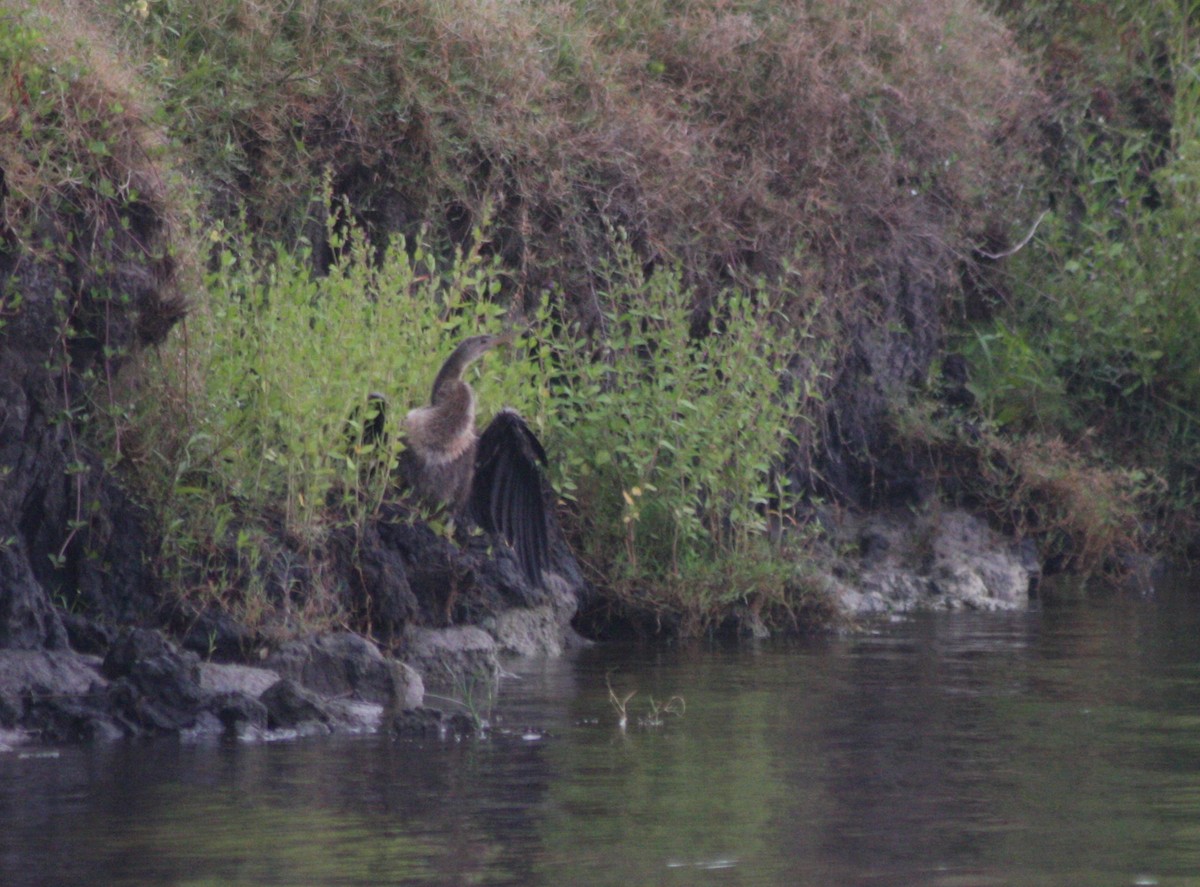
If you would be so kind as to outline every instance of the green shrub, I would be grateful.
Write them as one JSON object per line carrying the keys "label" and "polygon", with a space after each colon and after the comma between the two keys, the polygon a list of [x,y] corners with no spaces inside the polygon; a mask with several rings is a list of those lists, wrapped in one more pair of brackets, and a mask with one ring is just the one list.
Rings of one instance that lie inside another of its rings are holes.
{"label": "green shrub", "polygon": [[1040,510],[1043,525],[1074,526],[1060,534],[1082,548],[1082,560],[1094,560],[1109,542],[1127,547],[1145,533],[1128,531],[1135,510],[1165,518],[1179,540],[1194,532],[1200,485],[1200,313],[1200,94],[1195,49],[1196,4],[1164,4],[1143,0],[1078,6],[1067,14],[1058,3],[1022,0],[996,3],[1026,45],[1038,54],[1055,101],[1044,121],[1047,139],[1043,185],[1053,207],[1029,245],[1004,263],[990,316],[966,330],[962,343],[974,369],[973,389],[987,416],[1003,428],[1029,437],[1010,440],[1005,463],[1023,478],[1010,492],[1016,502],[1036,490],[1031,507]]}
{"label": "green shrub", "polygon": [[968,387],[975,396],[983,413],[999,427],[1023,431],[1052,428],[1071,429],[1077,427],[1077,418],[1066,392],[1065,382],[1058,374],[1042,342],[1028,340],[1023,329],[1014,329],[1001,319],[991,325],[975,329],[973,338],[966,343],[966,349],[971,356],[973,378]]}
{"label": "green shrub", "polygon": [[[699,338],[690,335],[692,295],[676,270],[659,270],[642,282],[629,268],[614,277],[627,283],[604,295],[605,303],[624,307],[605,314],[600,335],[579,343],[559,329],[552,339],[540,342],[545,374],[556,381],[552,391],[555,425],[549,436],[563,460],[558,483],[572,503],[573,533],[579,553],[598,582],[638,610],[682,618],[684,632],[697,632],[736,601],[758,606],[783,600],[795,568],[770,533],[794,502],[775,472],[793,440],[792,430],[815,413],[818,374],[829,351],[800,328],[786,329],[764,293],[729,291],[716,312],[711,333]],[[809,352],[808,371],[789,372],[788,362],[801,348]]]}
{"label": "green shrub", "polygon": [[[300,619],[341,618],[326,544],[333,529],[369,520],[384,497],[399,495],[388,477],[399,444],[377,450],[347,441],[347,420],[374,390],[390,401],[389,426],[395,429],[409,406],[426,402],[433,377],[455,342],[467,334],[503,327],[503,311],[490,300],[497,288],[497,263],[473,249],[443,268],[423,245],[398,243],[379,254],[357,232],[342,244],[328,276],[315,276],[307,255],[278,249],[261,262],[249,237],[216,232],[206,294],[160,359],[140,394],[143,409],[160,412],[159,421],[141,425],[168,429],[169,436],[142,444],[163,481],[164,571],[186,597],[217,600],[251,622],[267,621],[281,605],[303,609]],[[626,306],[605,316],[603,336],[585,340],[544,314],[522,348],[492,356],[474,371],[482,422],[503,405],[521,410],[549,447],[567,531],[596,580],[636,610],[683,618],[685,631],[696,631],[734,602],[783,605],[795,567],[772,536],[791,501],[773,471],[818,399],[816,382],[827,352],[802,330],[780,333],[780,318],[760,293],[730,292],[715,315],[710,336],[690,335],[692,294],[674,271],[659,271],[643,281],[640,267],[628,252],[628,263],[609,274],[615,286],[604,301]],[[302,558],[306,588],[280,596],[279,558]],[[805,371],[789,370],[788,361],[802,346],[808,353]],[[160,415],[173,405],[177,419],[165,423]]]}
{"label": "green shrub", "polygon": [[1174,119],[1170,148],[1156,168],[1147,171],[1145,133],[1115,132],[1092,138],[1079,160],[1074,191],[1075,213],[1049,215],[1032,247],[1012,259],[1012,301],[994,320],[975,329],[966,343],[977,372],[975,390],[990,416],[999,423],[1049,434],[1092,435],[1124,464],[1139,464],[1164,473],[1176,493],[1197,488],[1194,467],[1200,457],[1200,247],[1200,140],[1196,112],[1200,86],[1193,65],[1181,64],[1176,67]]}

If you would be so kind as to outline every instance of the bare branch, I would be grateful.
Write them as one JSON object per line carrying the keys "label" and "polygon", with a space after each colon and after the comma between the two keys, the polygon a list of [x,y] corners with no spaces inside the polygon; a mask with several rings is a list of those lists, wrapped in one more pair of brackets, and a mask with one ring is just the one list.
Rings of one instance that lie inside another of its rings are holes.
{"label": "bare branch", "polygon": [[1008,250],[998,253],[991,253],[977,248],[973,251],[978,255],[991,260],[999,260],[1013,255],[1025,247],[1033,237],[1037,229],[1050,210],[1046,208],[1035,221],[1026,236],[1015,246]]}

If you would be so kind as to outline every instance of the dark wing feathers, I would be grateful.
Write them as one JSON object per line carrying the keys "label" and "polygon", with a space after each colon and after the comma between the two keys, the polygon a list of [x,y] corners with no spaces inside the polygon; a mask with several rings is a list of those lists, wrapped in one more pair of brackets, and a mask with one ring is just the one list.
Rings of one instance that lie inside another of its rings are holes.
{"label": "dark wing feathers", "polygon": [[479,438],[470,501],[473,519],[487,532],[500,535],[512,547],[526,577],[532,585],[540,585],[542,572],[548,565],[548,532],[542,468],[547,461],[544,449],[523,419],[514,411],[506,409],[496,415]]}

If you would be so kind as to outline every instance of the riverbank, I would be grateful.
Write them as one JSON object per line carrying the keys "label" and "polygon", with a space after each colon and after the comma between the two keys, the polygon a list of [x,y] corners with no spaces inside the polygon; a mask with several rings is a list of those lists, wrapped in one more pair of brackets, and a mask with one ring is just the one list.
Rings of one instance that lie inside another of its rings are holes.
{"label": "riverbank", "polygon": [[[573,629],[578,587],[554,575],[544,603],[500,605],[477,623],[441,628],[407,627],[382,647],[354,633],[330,632],[276,643],[254,642],[247,648],[228,647],[222,656],[213,633],[203,656],[194,649],[205,637],[194,629],[175,642],[155,629],[139,628],[116,631],[74,615],[65,620],[69,649],[0,650],[0,745],[10,750],[30,742],[55,743],[160,736],[194,739],[221,736],[252,742],[333,733],[376,733],[436,736],[474,734],[484,730],[503,673],[528,661],[557,657],[590,644]],[[1024,610],[1037,590],[1040,571],[1031,551],[991,531],[985,523],[959,510],[934,515],[880,514],[840,520],[827,553],[831,571],[824,575],[828,626],[850,634],[915,612]],[[755,613],[735,610],[720,630],[748,641],[766,641],[773,633]]]}
{"label": "riverbank", "polygon": [[[1148,64],[1161,94],[1135,96],[1125,81],[1106,109],[1143,108],[1147,142],[1121,141],[1098,121],[1100,92],[1027,54],[1006,22],[977,3],[949,0],[898,10],[891,4],[694,6],[621,15],[396,2],[214,8],[203,2],[85,4],[8,0],[0,17],[0,651],[12,651],[0,727],[30,726],[51,738],[219,729],[293,729],[261,699],[270,688],[320,723],[356,724],[331,695],[279,665],[224,702],[202,680],[215,664],[259,667],[293,643],[325,645],[357,636],[388,663],[461,658],[467,665],[415,664],[424,681],[494,674],[498,655],[555,653],[582,634],[751,635],[829,630],[863,615],[937,607],[1021,607],[1042,570],[1106,571],[1159,544],[1185,545],[1195,525],[1195,409],[1192,265],[1188,108],[1195,91],[1167,21],[1136,33],[1180,65]],[[371,392],[385,391],[394,416],[426,400],[438,364],[466,334],[517,330],[517,345],[478,373],[481,414],[516,406],[549,450],[555,537],[548,579],[531,585],[505,548],[411,502],[393,480],[400,435],[371,442],[355,423]],[[390,706],[416,686],[388,664],[395,685],[357,703]],[[1120,155],[1129,165],[1108,178],[1087,171]],[[1020,288],[1023,280],[1048,281],[1061,298]]]}

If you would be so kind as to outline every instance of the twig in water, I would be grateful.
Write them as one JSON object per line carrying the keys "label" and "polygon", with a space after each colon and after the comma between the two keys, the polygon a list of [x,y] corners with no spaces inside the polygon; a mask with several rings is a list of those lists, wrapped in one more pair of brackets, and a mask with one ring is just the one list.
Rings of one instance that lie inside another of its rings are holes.
{"label": "twig in water", "polygon": [[623,697],[618,697],[611,685],[610,676],[606,676],[606,683],[609,693],[610,702],[616,710],[618,715],[618,726],[621,731],[625,730],[627,726],[627,715],[626,708],[627,704],[636,694],[636,690],[631,691]]}
{"label": "twig in water", "polygon": [[664,704],[660,704],[651,697],[650,702],[650,710],[647,716],[639,719],[638,724],[644,727],[659,727],[664,723],[663,716],[668,714],[682,717],[685,712],[686,706],[683,696],[674,695]]}

